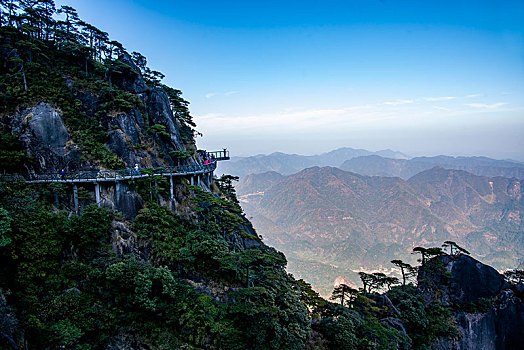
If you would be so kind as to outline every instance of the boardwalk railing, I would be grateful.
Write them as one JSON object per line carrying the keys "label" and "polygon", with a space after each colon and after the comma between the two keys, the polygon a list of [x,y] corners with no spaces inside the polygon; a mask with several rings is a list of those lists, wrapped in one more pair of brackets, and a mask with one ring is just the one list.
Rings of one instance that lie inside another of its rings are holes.
{"label": "boardwalk railing", "polygon": [[207,164],[195,164],[175,166],[141,169],[137,170],[133,169],[111,170],[87,171],[56,173],[32,174],[24,175],[20,174],[4,175],[0,177],[3,181],[24,181],[27,183],[44,183],[53,182],[70,183],[93,182],[113,182],[145,178],[155,176],[176,176],[193,175],[209,173],[216,169],[216,160]]}
{"label": "boardwalk railing", "polygon": [[213,157],[212,158],[219,161],[224,160],[228,160],[230,159],[229,155],[229,151],[228,151],[225,149],[220,151],[214,151],[208,152],[206,153]]}

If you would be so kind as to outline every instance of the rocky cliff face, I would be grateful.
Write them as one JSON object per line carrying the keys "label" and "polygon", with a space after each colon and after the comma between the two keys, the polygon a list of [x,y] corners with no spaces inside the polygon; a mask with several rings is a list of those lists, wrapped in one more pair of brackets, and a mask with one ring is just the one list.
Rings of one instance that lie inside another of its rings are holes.
{"label": "rocky cliff face", "polygon": [[[183,140],[180,131],[180,122],[175,119],[170,99],[166,92],[160,87],[151,87],[146,84],[139,70],[128,55],[124,54],[119,60],[123,66],[118,72],[114,72],[109,83],[103,80],[74,78],[65,74],[56,81],[58,91],[63,90],[64,100],[56,102],[44,96],[34,104],[21,104],[16,111],[4,116],[0,119],[2,130],[16,136],[32,161],[25,166],[27,174],[59,173],[62,169],[66,172],[107,170],[109,164],[113,169],[132,168],[137,164],[142,168],[150,168],[177,164],[176,158],[172,156],[173,151],[185,151],[194,152],[196,148],[192,140]],[[117,192],[113,186],[101,186],[101,202],[103,206],[122,212],[128,218],[133,218],[143,205],[144,200],[126,183],[119,183]],[[194,162],[194,158],[189,158],[184,161],[190,163]],[[175,179],[175,185],[180,184],[181,179]],[[158,131],[152,131],[151,126],[156,126]],[[209,186],[205,179],[202,186]]]}
{"label": "rocky cliff face", "polygon": [[440,300],[448,304],[461,305],[477,301],[482,298],[490,299],[495,297],[505,288],[509,287],[502,276],[491,266],[485,265],[467,255],[453,256],[447,255],[440,258],[446,269],[453,277],[448,281],[446,276],[443,276],[434,287],[433,289],[427,284],[424,273],[419,276],[420,286],[426,291],[427,299],[432,302],[433,297],[427,294],[437,289],[442,292]]}
{"label": "rocky cliff face", "polygon": [[445,256],[434,259],[439,259],[446,270],[453,277],[449,278],[444,275],[423,273],[419,274],[419,286],[424,293],[428,303],[439,301],[447,305],[453,306],[455,310],[454,316],[460,335],[459,339],[452,340],[441,338],[434,344],[433,349],[451,349],[464,350],[480,349],[484,350],[499,349],[521,349],[523,345],[521,341],[522,331],[524,327],[524,306],[522,286],[513,286],[504,281],[504,277],[492,268],[466,255],[455,256]]}
{"label": "rocky cliff face", "polygon": [[[79,114],[77,119],[88,118],[106,135],[102,146],[122,160],[125,167],[133,167],[136,163],[143,167],[157,167],[174,163],[168,152],[179,150],[194,149],[194,144],[185,144],[182,138],[171,108],[169,97],[163,89],[149,87],[127,54],[119,59],[126,65],[112,80],[111,88],[105,86],[98,90],[92,86],[86,88],[86,82],[81,80],[76,81],[68,76],[63,76],[63,84],[71,95]],[[65,171],[90,170],[104,168],[103,162],[90,155],[92,145],[86,143],[81,137],[73,138],[71,131],[71,121],[65,119],[57,104],[43,100],[35,105],[19,109],[16,113],[3,117],[2,128],[18,137],[29,154],[35,161],[27,170],[36,173]],[[127,100],[131,99],[132,105],[115,105],[115,101],[104,101],[104,90],[112,89],[113,94],[126,94]],[[164,129],[161,136],[147,129],[153,125],[161,125]]]}
{"label": "rocky cliff face", "polygon": [[34,161],[32,170],[40,172],[49,171],[58,171],[59,169],[67,167],[67,164],[83,164],[80,160],[81,153],[76,145],[72,142],[69,134],[64,124],[59,112],[48,103],[42,102],[33,107],[25,109],[7,119],[7,125],[10,127],[11,133],[17,136]]}
{"label": "rocky cliff face", "polygon": [[522,329],[524,329],[524,306],[521,298],[517,297],[512,291],[508,290],[498,295],[489,311],[484,313],[478,313],[456,312],[455,317],[461,336],[459,340],[440,339],[434,344],[433,349],[438,350],[450,349],[465,350],[523,349],[522,339]]}

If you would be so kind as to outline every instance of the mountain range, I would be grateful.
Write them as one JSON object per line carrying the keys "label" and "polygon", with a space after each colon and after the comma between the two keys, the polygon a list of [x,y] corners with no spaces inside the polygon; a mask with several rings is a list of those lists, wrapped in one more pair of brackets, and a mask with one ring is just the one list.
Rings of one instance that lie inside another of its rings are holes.
{"label": "mountain range", "polygon": [[524,164],[519,162],[506,160],[497,160],[485,157],[454,157],[446,156],[424,157],[419,157],[408,159],[395,159],[384,157],[377,155],[369,155],[367,156],[357,157],[347,160],[338,167],[344,170],[349,171],[364,175],[377,176],[394,176],[408,179],[420,172],[436,166],[441,166],[445,168],[460,170],[464,170],[476,175],[487,176],[503,176],[503,177],[524,179]]}
{"label": "mountain range", "polygon": [[453,157],[444,155],[428,157],[418,157],[412,158],[403,153],[390,150],[385,150],[374,152],[363,149],[340,148],[329,152],[309,156],[277,152],[266,155],[258,155],[247,157],[232,157],[231,161],[220,164],[217,168],[216,174],[229,174],[242,177],[251,174],[257,174],[272,171],[285,175],[290,175],[307,168],[317,166],[321,167],[328,166],[334,167],[364,175],[393,176],[400,177],[406,180],[418,173],[436,166],[441,166],[449,169],[464,170],[476,175],[491,176],[515,177],[524,180],[524,163],[512,160],[499,160],[486,157],[474,156],[466,156]]}
{"label": "mountain range", "polygon": [[285,176],[274,172],[249,175],[241,179],[236,188],[243,208],[265,240],[285,252],[289,259],[289,271],[301,278],[306,278],[322,292],[340,275],[355,281],[353,270],[385,269],[391,259],[401,259],[413,263],[415,259],[410,253],[414,246],[439,246],[446,240],[452,240],[468,248],[474,256],[479,257],[500,269],[516,267],[524,252],[523,217],[523,181],[513,178],[479,176],[460,170],[453,170],[436,167],[421,172],[407,180],[398,177],[366,176],[331,167],[312,167],[292,175]]}
{"label": "mountain range", "polygon": [[271,171],[275,171],[285,175],[289,175],[297,172],[309,167],[318,166],[333,166],[338,167],[345,161],[353,158],[374,155],[384,157],[391,159],[408,159],[408,156],[400,152],[389,150],[385,150],[374,152],[363,149],[344,148],[340,148],[332,151],[316,155],[309,156],[277,152],[267,155],[258,155],[247,157],[232,157],[231,162],[220,163],[216,171],[217,174],[229,174],[241,177],[250,174]]}

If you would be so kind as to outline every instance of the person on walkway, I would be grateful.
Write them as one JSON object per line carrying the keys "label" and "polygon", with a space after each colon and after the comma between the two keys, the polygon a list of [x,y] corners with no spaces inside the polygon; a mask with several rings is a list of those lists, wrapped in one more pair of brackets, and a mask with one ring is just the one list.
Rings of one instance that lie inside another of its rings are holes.
{"label": "person on walkway", "polygon": [[60,172],[60,176],[63,180],[65,177],[65,170],[62,168]]}
{"label": "person on walkway", "polygon": [[134,171],[135,169],[135,174],[138,175],[140,175],[139,166],[138,164],[135,164]]}

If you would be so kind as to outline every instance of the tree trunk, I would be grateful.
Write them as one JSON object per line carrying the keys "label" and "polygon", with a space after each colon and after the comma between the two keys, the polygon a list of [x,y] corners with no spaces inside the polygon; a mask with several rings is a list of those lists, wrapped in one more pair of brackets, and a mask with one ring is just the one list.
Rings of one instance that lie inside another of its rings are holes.
{"label": "tree trunk", "polygon": [[21,63],[21,71],[23,79],[24,89],[26,92],[27,90],[27,84],[25,72],[23,63]]}

